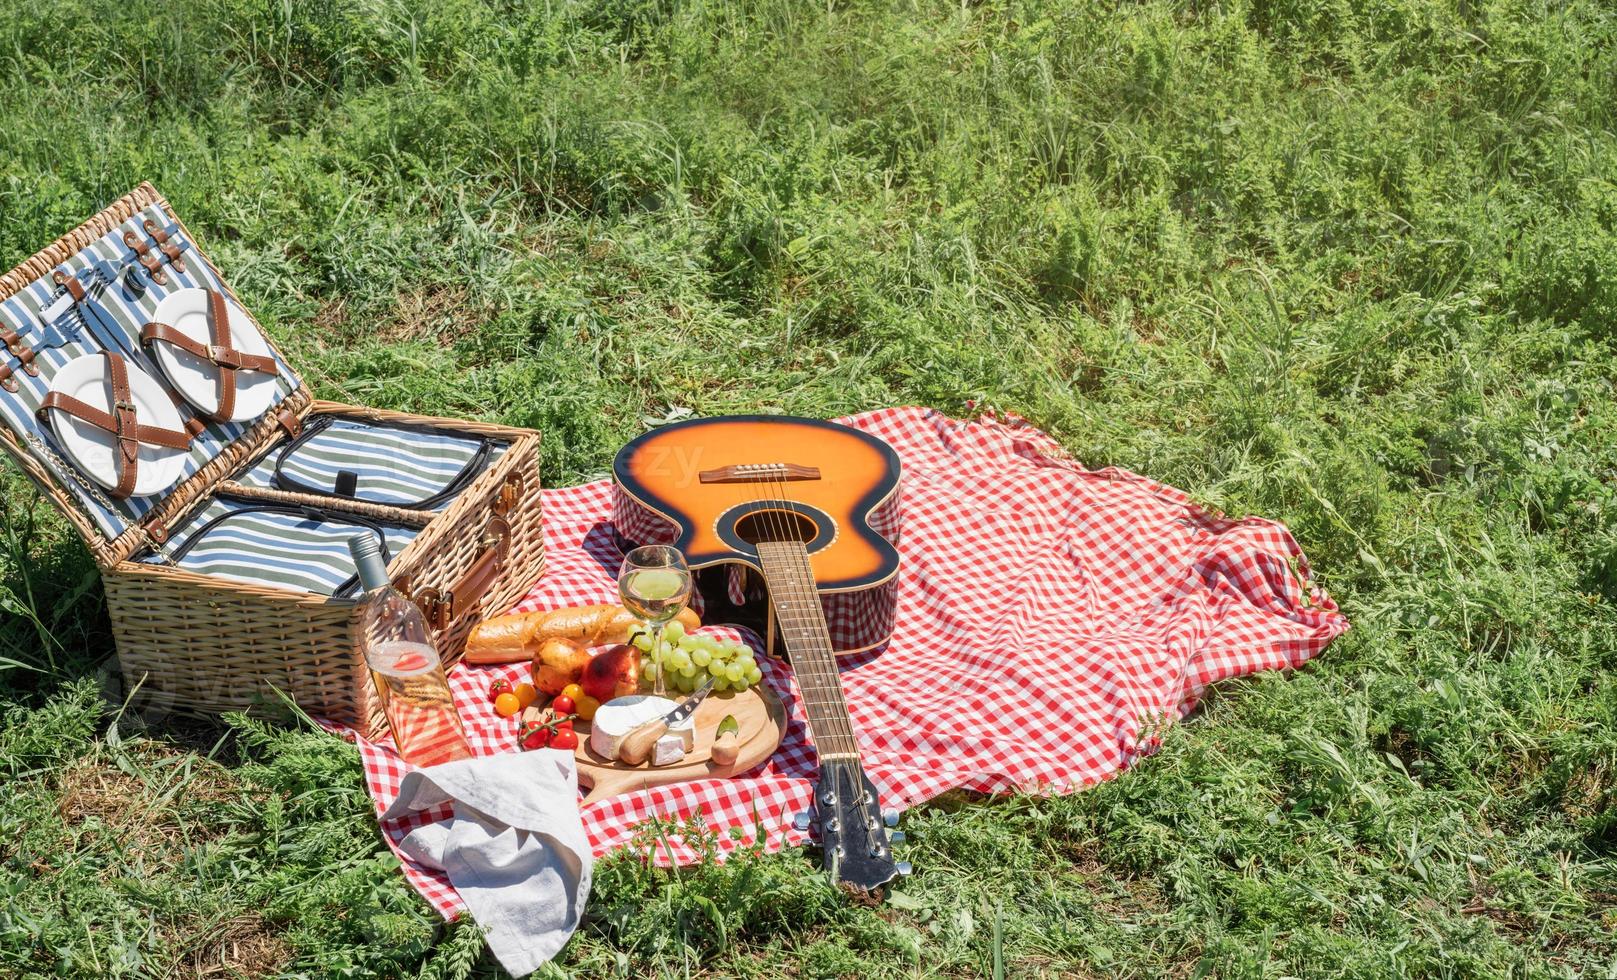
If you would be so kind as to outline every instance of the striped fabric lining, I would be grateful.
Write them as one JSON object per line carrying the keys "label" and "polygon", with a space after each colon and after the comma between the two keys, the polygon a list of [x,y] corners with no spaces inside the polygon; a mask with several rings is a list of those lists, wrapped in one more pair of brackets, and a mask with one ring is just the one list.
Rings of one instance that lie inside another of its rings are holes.
{"label": "striped fabric lining", "polygon": [[[166,386],[163,373],[138,343],[139,327],[150,319],[160,300],[177,290],[198,287],[221,289],[224,283],[193,246],[186,251],[184,274],[165,264],[169,285],[150,284],[138,299],[113,286],[92,303],[113,328],[109,330],[98,317],[85,315],[86,327],[77,339],[60,348],[38,351],[39,376],[33,378],[18,370],[19,392],[0,391],[0,421],[11,429],[53,475],[56,482],[74,496],[109,541],[156,507],[161,495],[112,501],[103,491],[85,489],[94,483],[74,473],[60,454],[48,425],[42,425],[33,415],[57,371],[76,357],[106,350],[117,351]],[[147,217],[178,235],[173,222],[160,208],[150,205],[58,267],[76,274],[102,259],[119,268],[133,255],[121,240],[126,229],[146,238],[141,222]],[[30,346],[40,342],[44,329],[36,314],[54,301],[61,291],[46,275],[0,303],[0,322],[17,330]],[[192,443],[180,479],[189,478],[255,421],[240,423],[206,423],[206,431]],[[276,404],[297,388],[297,379],[280,359]],[[40,452],[36,439],[51,452]]]}
{"label": "striped fabric lining", "polygon": [[356,570],[348,548],[348,539],[355,535],[383,533],[389,559],[399,554],[419,533],[419,529],[337,514],[313,516],[296,508],[278,509],[253,502],[213,497],[174,534],[161,553],[141,558],[145,563],[174,565],[202,574],[295,591],[326,595],[352,595]]}
{"label": "striped fabric lining", "polygon": [[[355,500],[411,508],[438,496],[492,463],[507,448],[505,443],[490,442],[485,453],[482,438],[451,432],[376,424],[335,416],[315,416],[306,422],[306,435],[294,443],[272,450],[235,479],[244,485],[268,489],[297,490],[312,488],[321,493],[334,494],[339,472],[347,470],[357,475]],[[284,477],[303,486],[276,483],[277,461]],[[452,496],[431,504],[431,510],[441,510],[453,501]]]}

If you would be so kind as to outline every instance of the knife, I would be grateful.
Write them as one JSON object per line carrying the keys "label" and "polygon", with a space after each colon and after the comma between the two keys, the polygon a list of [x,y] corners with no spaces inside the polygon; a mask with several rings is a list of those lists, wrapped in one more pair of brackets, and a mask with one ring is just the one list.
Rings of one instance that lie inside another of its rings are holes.
{"label": "knife", "polygon": [[89,323],[98,326],[101,334],[97,339],[104,349],[108,349],[108,340],[119,349],[132,364],[141,364],[146,355],[137,337],[127,333],[104,307],[103,300],[116,281],[107,279],[106,262],[101,262],[91,270],[92,286],[87,289],[86,299],[77,307]]}
{"label": "knife", "polygon": [[665,715],[636,729],[624,738],[619,746],[618,759],[628,765],[638,765],[648,757],[657,741],[673,727],[691,716],[711,691],[714,679],[710,676],[694,693]]}
{"label": "knife", "polygon": [[[128,272],[128,266],[116,269],[105,260],[96,260],[83,274],[75,275],[90,296],[98,296],[108,288],[122,281]],[[37,314],[41,322],[48,326],[52,324],[77,302],[70,290],[65,292],[51,304]]]}
{"label": "knife", "polygon": [[[106,337],[96,337],[96,342],[105,349],[109,338],[127,357],[134,358],[134,352],[124,340],[121,328],[110,322],[100,307],[101,297],[117,282],[116,274],[105,261],[100,261],[81,273],[67,277],[77,280],[82,290],[83,299],[77,299],[72,291],[65,291],[57,301],[37,315],[45,326],[38,341],[33,345],[36,350],[59,349],[77,340],[88,324],[87,317],[93,317]],[[75,322],[64,327],[62,321],[69,317]]]}

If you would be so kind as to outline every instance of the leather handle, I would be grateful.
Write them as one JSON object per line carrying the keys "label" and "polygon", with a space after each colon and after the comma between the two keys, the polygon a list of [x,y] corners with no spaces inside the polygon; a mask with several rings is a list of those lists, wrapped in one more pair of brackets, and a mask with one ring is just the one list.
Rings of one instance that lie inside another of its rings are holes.
{"label": "leather handle", "polygon": [[510,542],[510,526],[504,518],[496,516],[491,518],[481,540],[482,550],[455,584],[446,592],[427,586],[415,591],[412,597],[432,628],[441,631],[467,610],[476,606],[499,579],[504,570]]}
{"label": "leather handle", "polygon": [[457,610],[463,610],[479,603],[502,574],[509,549],[510,537],[509,525],[502,517],[492,517],[482,539],[483,551],[452,589],[454,604]]}

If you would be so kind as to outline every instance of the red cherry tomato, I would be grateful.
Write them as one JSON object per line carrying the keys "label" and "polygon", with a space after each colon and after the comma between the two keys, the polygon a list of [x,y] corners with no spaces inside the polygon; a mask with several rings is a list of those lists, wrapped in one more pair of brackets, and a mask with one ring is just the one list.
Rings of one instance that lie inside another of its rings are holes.
{"label": "red cherry tomato", "polygon": [[560,694],[551,702],[551,708],[558,714],[565,715],[572,714],[575,709],[575,703],[573,699],[564,694]]}
{"label": "red cherry tomato", "polygon": [[500,695],[508,693],[513,693],[514,689],[510,681],[503,679],[497,679],[490,685],[489,694],[490,701],[497,699]]}
{"label": "red cherry tomato", "polygon": [[559,730],[562,729],[573,730],[573,719],[569,716],[558,720],[554,723],[554,727]]}
{"label": "red cherry tomato", "polygon": [[551,748],[566,750],[575,750],[579,742],[576,733],[570,728],[560,728],[550,739],[549,744]]}
{"label": "red cherry tomato", "polygon": [[550,730],[536,723],[531,723],[525,726],[520,741],[521,747],[525,750],[534,750],[545,747],[550,740],[551,736]]}

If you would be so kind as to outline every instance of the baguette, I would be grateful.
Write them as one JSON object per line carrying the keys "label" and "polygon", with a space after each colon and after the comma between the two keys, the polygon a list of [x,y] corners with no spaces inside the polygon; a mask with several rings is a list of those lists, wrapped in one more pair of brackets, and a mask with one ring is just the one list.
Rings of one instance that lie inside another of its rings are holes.
{"label": "baguette", "polygon": [[[466,643],[464,661],[474,664],[504,664],[531,660],[547,640],[563,640],[580,647],[587,647],[626,642],[631,628],[640,623],[638,618],[619,604],[599,604],[539,612],[523,613],[498,617],[484,621],[473,629]],[[687,607],[676,617],[687,630],[700,626],[699,617]]]}

